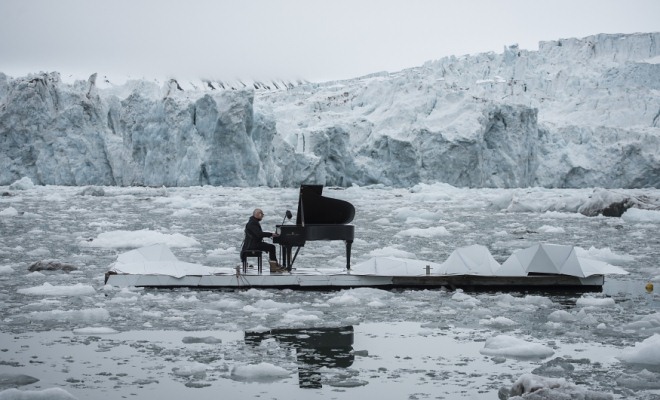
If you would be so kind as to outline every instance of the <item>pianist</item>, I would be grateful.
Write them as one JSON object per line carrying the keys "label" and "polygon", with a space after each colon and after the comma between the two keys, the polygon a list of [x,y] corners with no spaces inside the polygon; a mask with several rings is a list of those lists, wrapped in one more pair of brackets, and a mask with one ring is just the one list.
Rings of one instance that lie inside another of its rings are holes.
{"label": "pianist", "polygon": [[263,238],[268,237],[277,237],[277,235],[270,232],[263,232],[260,222],[263,218],[264,214],[262,210],[258,208],[254,210],[245,227],[245,237],[241,251],[241,253],[246,250],[258,250],[269,253],[270,272],[280,272],[287,269],[280,267],[277,261],[275,245],[263,242]]}

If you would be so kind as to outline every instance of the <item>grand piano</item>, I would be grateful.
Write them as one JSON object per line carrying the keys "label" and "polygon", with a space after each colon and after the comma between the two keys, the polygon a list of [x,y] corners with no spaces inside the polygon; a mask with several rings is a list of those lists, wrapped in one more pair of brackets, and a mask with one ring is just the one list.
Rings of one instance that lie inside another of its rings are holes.
{"label": "grand piano", "polygon": [[[307,241],[332,240],[344,240],[346,247],[346,267],[350,270],[350,260],[351,248],[354,237],[354,226],[350,224],[355,214],[355,207],[347,201],[322,196],[323,185],[301,185],[300,190],[295,225],[276,225],[276,233],[280,235],[273,238],[273,242],[280,245],[282,260],[282,264],[290,271],[298,253]],[[291,254],[294,246],[296,251],[292,258]]]}

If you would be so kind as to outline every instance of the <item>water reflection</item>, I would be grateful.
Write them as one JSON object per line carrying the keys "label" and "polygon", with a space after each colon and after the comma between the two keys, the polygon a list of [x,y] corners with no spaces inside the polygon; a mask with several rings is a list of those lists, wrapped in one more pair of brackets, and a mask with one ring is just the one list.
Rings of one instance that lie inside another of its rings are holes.
{"label": "water reflection", "polygon": [[318,370],[323,367],[330,368],[348,368],[353,364],[354,358],[353,350],[354,336],[353,326],[343,326],[345,327],[286,329],[277,329],[261,332],[245,332],[245,342],[258,347],[263,340],[274,339],[282,345],[295,349],[298,365],[299,388],[322,388],[321,374]]}

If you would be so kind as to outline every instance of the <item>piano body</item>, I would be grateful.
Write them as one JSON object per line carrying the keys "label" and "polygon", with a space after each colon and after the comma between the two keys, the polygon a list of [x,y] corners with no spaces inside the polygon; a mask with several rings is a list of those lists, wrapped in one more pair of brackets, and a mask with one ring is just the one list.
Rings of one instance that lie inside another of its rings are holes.
{"label": "piano body", "polygon": [[[276,225],[276,232],[279,236],[273,238],[273,242],[280,244],[282,263],[289,271],[301,247],[305,245],[307,241],[332,240],[344,240],[346,247],[346,267],[350,270],[350,260],[351,248],[354,237],[354,226],[350,224],[355,214],[355,207],[347,201],[322,196],[323,185],[301,185],[299,195],[298,205],[295,225]],[[296,247],[295,256],[291,257],[292,247]]]}

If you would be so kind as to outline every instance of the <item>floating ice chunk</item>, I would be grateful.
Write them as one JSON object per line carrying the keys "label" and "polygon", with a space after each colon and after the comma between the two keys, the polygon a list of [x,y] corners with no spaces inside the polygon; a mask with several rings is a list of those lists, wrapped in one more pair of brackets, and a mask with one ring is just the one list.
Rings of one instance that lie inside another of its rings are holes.
{"label": "floating ice chunk", "polygon": [[[563,211],[547,211],[541,215],[545,218],[562,219],[570,219],[589,218],[582,214],[576,213],[571,209]],[[564,208],[563,206],[559,208]]]}
{"label": "floating ice chunk", "polygon": [[351,293],[347,291],[348,292],[343,292],[337,296],[334,297],[328,300],[328,304],[335,305],[356,305],[361,304],[361,299]]}
{"label": "floating ice chunk", "polygon": [[60,388],[50,388],[39,391],[30,391],[28,390],[24,391],[16,389],[10,389],[0,392],[0,400],[76,400],[76,397],[73,396],[65,390]]}
{"label": "floating ice chunk", "polygon": [[9,188],[12,190],[26,190],[33,189],[35,186],[31,179],[28,177],[24,177],[10,184]]}
{"label": "floating ice chunk", "polygon": [[368,381],[352,378],[346,379],[334,377],[327,381],[327,385],[332,387],[347,388],[353,388],[362,386],[366,386],[369,382]]}
{"label": "floating ice chunk", "polygon": [[629,208],[621,217],[624,221],[629,222],[635,222],[660,223],[660,211],[656,210],[646,210],[635,208]]}
{"label": "floating ice chunk", "polygon": [[85,335],[96,335],[115,334],[119,332],[117,330],[107,327],[88,327],[84,328],[74,329],[73,332],[74,334]]}
{"label": "floating ice chunk", "polygon": [[30,279],[41,279],[45,277],[46,275],[40,272],[32,272],[24,276],[27,278]]}
{"label": "floating ice chunk", "polygon": [[250,332],[259,333],[267,332],[271,330],[271,328],[266,327],[262,325],[258,325],[258,326],[247,329],[246,328],[246,332]]}
{"label": "floating ice chunk", "polygon": [[509,191],[505,191],[489,199],[490,203],[490,208],[497,210],[503,210],[507,208],[511,203],[513,199],[513,194]]}
{"label": "floating ice chunk", "polygon": [[26,253],[27,255],[35,257],[47,256],[50,254],[50,250],[44,247],[40,247]]}
{"label": "floating ice chunk", "polygon": [[1,211],[0,212],[0,217],[11,217],[18,216],[19,213],[18,212],[15,208],[10,206],[10,207],[7,208]]}
{"label": "floating ice chunk", "polygon": [[300,309],[288,310],[283,316],[282,322],[286,324],[291,324],[300,322],[304,322],[317,321],[321,319],[319,315],[322,315],[322,313],[315,312],[311,312]]}
{"label": "floating ice chunk", "polygon": [[179,296],[173,300],[175,303],[184,304],[197,303],[199,300],[196,295],[192,295],[188,297],[187,297],[183,295]]}
{"label": "floating ice chunk", "polygon": [[589,364],[591,360],[585,359],[566,359],[562,357],[558,357],[545,362],[540,366],[531,371],[532,373],[546,377],[563,377],[571,373],[575,370],[574,364]]}
{"label": "floating ice chunk", "polygon": [[371,288],[359,288],[355,289],[341,291],[338,295],[331,298],[327,301],[327,304],[334,305],[344,305],[349,306],[353,305],[366,304],[376,301],[386,300],[393,295],[389,292],[384,290]]}
{"label": "floating ice chunk", "polygon": [[507,335],[500,335],[487,339],[484,346],[480,351],[481,354],[492,356],[500,356],[527,359],[541,359],[549,357],[553,355],[554,351],[550,348],[544,345],[529,342]]}
{"label": "floating ice chunk", "polygon": [[544,377],[532,374],[525,374],[519,377],[505,396],[505,398],[511,398],[508,396],[522,396],[518,398],[527,398],[527,394],[533,393],[533,398],[538,400],[571,399],[608,400],[614,399],[611,394],[592,391],[582,388],[568,382],[563,378],[552,378]]}
{"label": "floating ice chunk", "polygon": [[428,228],[413,228],[405,230],[399,232],[394,236],[401,237],[419,237],[430,238],[442,236],[449,236],[450,234],[448,230],[444,227],[430,227]]}
{"label": "floating ice chunk", "polygon": [[610,248],[606,247],[607,248],[598,249],[592,246],[587,250],[579,247],[575,247],[575,250],[578,257],[585,258],[593,259],[610,263],[627,262],[631,262],[635,260],[634,256],[624,254],[624,255],[617,254],[613,252]]}
{"label": "floating ice chunk", "polygon": [[479,321],[479,324],[482,325],[497,328],[505,328],[517,325],[517,322],[505,317],[494,317],[496,318],[483,319]]}
{"label": "floating ice chunk", "polygon": [[649,332],[658,331],[660,332],[660,313],[656,313],[652,314],[643,316],[635,321],[624,325],[624,329],[628,330],[649,331]]}
{"label": "floating ice chunk", "polygon": [[414,223],[418,223],[419,221],[426,222],[430,222],[437,221],[439,217],[439,213],[423,210],[406,207],[402,207],[392,211],[393,214],[397,219],[407,221],[405,222],[409,224]]}
{"label": "floating ice chunk", "polygon": [[653,390],[660,389],[660,374],[643,369],[641,372],[629,374],[624,373],[617,378],[616,381],[619,386],[625,387],[634,390]]}
{"label": "floating ice chunk", "polygon": [[[65,263],[60,262],[56,260],[41,260],[31,264],[27,269],[32,272],[41,271],[58,271],[71,272],[79,269],[73,265]],[[27,254],[35,255],[40,253],[43,254],[48,254],[51,252],[49,250],[44,248],[40,248],[38,252],[31,252]]]}
{"label": "floating ice chunk", "polygon": [[463,292],[462,290],[458,290],[452,295],[451,299],[462,304],[467,305],[474,307],[479,305],[481,302],[480,300]]}
{"label": "floating ice chunk", "polygon": [[181,196],[169,196],[167,197],[161,197],[153,199],[155,204],[163,204],[169,206],[173,208],[182,209],[198,208],[199,209],[209,209],[213,206],[206,199],[190,198],[185,198]]}
{"label": "floating ice chunk", "polygon": [[156,244],[164,244],[170,247],[191,247],[200,246],[200,244],[196,239],[187,237],[179,233],[169,234],[144,229],[136,231],[125,231],[121,230],[101,233],[97,237],[91,241],[84,241],[80,243],[82,246],[108,248],[135,248],[144,247]]}
{"label": "floating ice chunk", "polygon": [[656,56],[644,60],[640,60],[640,62],[652,64],[660,64],[660,56]]}
{"label": "floating ice chunk", "polygon": [[636,364],[660,365],[660,334],[654,334],[654,335],[635,345],[634,347],[626,349],[617,358],[625,362]]}
{"label": "floating ice chunk", "polygon": [[412,259],[416,258],[415,254],[404,250],[398,249],[394,247],[389,246],[382,248],[373,250],[366,256],[373,257],[377,257],[381,256],[384,257],[388,257],[407,258]]}
{"label": "floating ice chunk", "polygon": [[110,313],[105,309],[97,308],[95,309],[72,310],[66,311],[59,310],[45,311],[40,311],[32,312],[26,315],[27,319],[44,320],[69,321],[88,321],[95,322],[104,321],[110,319]]}
{"label": "floating ice chunk", "polygon": [[40,380],[36,378],[28,375],[23,374],[7,373],[0,373],[0,387],[15,387],[27,385],[34,383]]}
{"label": "floating ice chunk", "polygon": [[54,286],[47,282],[40,286],[28,288],[18,289],[17,292],[21,294],[37,296],[83,296],[92,295],[96,293],[95,289],[89,285],[84,285],[80,283],[74,285],[64,286]]}
{"label": "floating ice chunk", "polygon": [[577,300],[576,305],[582,307],[609,307],[615,305],[615,300],[612,298],[598,298],[587,296],[583,296]]}
{"label": "floating ice chunk", "polygon": [[548,317],[548,321],[560,323],[558,322],[574,322],[577,318],[572,314],[564,310],[559,310],[552,312]]}
{"label": "floating ice chunk", "polygon": [[202,378],[206,375],[207,365],[199,363],[194,363],[171,368],[175,376]]}
{"label": "floating ice chunk", "polygon": [[279,310],[288,310],[299,306],[296,304],[277,302],[271,299],[266,299],[264,300],[259,300],[253,303],[256,308],[264,309]]}
{"label": "floating ice chunk", "polygon": [[540,227],[539,226],[538,231],[542,233],[565,233],[565,230],[561,227],[557,227],[546,225],[544,225]]}
{"label": "floating ice chunk", "polygon": [[236,299],[226,298],[227,299],[222,299],[214,302],[209,305],[211,308],[220,310],[227,309],[229,310],[234,309],[241,309],[245,304],[241,301]]}
{"label": "floating ice chunk", "polygon": [[379,300],[375,300],[370,302],[366,305],[369,307],[378,308],[383,308],[387,306],[387,304]]}
{"label": "floating ice chunk", "polygon": [[212,250],[207,251],[207,258],[214,259],[222,259],[227,257],[228,256],[235,258],[238,253],[239,255],[239,253],[236,247],[233,246],[226,249],[220,248]]}
{"label": "floating ice chunk", "polygon": [[243,381],[268,382],[277,380],[288,377],[290,374],[286,369],[266,362],[263,362],[258,364],[234,366],[231,372],[231,378],[236,380]]}
{"label": "floating ice chunk", "polygon": [[599,323],[597,319],[592,315],[586,312],[584,308],[578,312],[576,316],[576,320],[579,321],[580,324],[593,326],[598,324]]}
{"label": "floating ice chunk", "polygon": [[181,209],[172,213],[172,217],[179,218],[189,217],[193,215],[198,215],[191,210],[187,209]]}
{"label": "floating ice chunk", "polygon": [[498,307],[504,307],[509,308],[517,301],[515,297],[510,294],[506,293],[502,293],[495,296],[491,299],[497,304]]}
{"label": "floating ice chunk", "polygon": [[8,275],[14,272],[13,268],[11,266],[7,265],[2,265],[4,266],[0,266],[0,275]]}
{"label": "floating ice chunk", "polygon": [[107,303],[114,304],[122,304],[135,303],[139,300],[137,296],[127,296],[129,297],[123,296],[117,296],[107,301]]}
{"label": "floating ice chunk", "polygon": [[526,295],[523,299],[524,304],[532,304],[541,307],[547,307],[552,306],[553,303],[552,300],[547,297],[543,296],[533,295]]}

